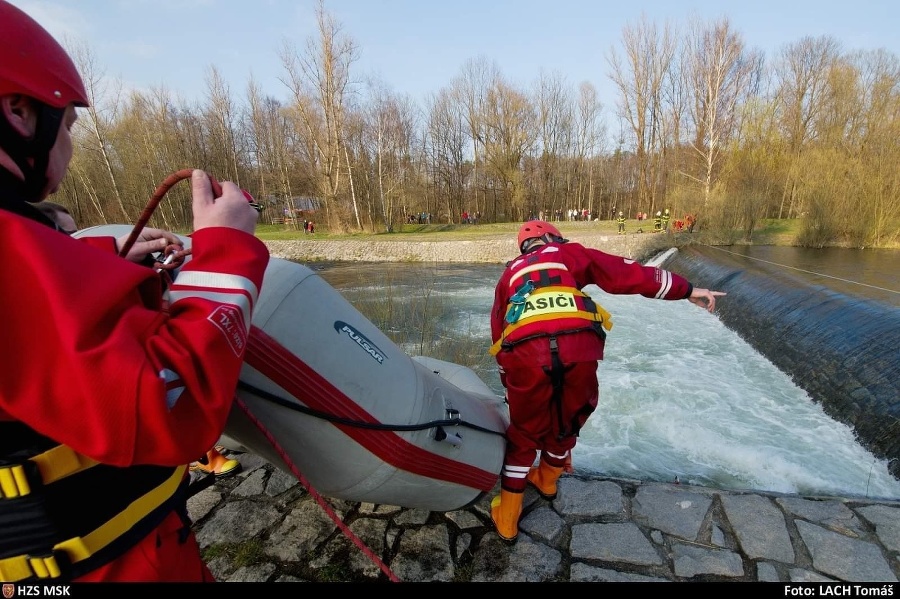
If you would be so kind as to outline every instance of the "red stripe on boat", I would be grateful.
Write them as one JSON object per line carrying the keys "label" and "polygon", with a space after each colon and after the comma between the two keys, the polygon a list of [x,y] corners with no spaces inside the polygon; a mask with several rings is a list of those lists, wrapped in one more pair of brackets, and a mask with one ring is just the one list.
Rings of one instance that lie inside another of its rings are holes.
{"label": "red stripe on boat", "polygon": [[[312,409],[326,413],[338,418],[374,424],[381,423],[262,329],[252,326],[244,361],[297,399],[302,398],[302,404]],[[399,469],[430,478],[441,480],[489,492],[498,480],[498,475],[479,468],[431,453],[399,437],[394,431],[365,429],[331,422],[339,429],[381,460]]]}

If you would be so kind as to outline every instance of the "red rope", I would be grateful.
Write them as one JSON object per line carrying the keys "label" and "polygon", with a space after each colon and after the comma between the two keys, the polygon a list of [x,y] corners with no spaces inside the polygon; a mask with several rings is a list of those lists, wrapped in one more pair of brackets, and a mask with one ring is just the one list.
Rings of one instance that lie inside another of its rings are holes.
{"label": "red rope", "polygon": [[253,414],[244,402],[237,395],[234,400],[247,416],[267,439],[284,461],[294,475],[307,490],[317,503],[329,516],[340,530],[389,577],[392,582],[400,582],[400,580],[379,557],[372,552],[359,537],[355,535],[333,510],[320,494],[316,491],[305,477],[299,470],[275,438]]}
{"label": "red rope", "polygon": [[[144,227],[149,221],[160,202],[169,189],[180,181],[191,177],[194,169],[182,169],[170,175],[161,183],[157,187],[143,211],[126,241],[120,249],[119,254],[120,257],[125,257],[136,241]],[[222,192],[221,185],[210,175],[210,182],[212,186],[213,193],[215,197],[221,196]]]}

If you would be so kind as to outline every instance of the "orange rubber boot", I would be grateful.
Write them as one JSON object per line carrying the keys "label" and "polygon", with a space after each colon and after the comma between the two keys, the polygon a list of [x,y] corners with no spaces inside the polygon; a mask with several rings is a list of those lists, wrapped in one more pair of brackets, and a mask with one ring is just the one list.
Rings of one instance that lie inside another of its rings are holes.
{"label": "orange rubber boot", "polygon": [[239,461],[225,457],[214,448],[208,451],[205,456],[198,461],[191,464],[190,470],[203,472],[209,474],[213,474],[218,478],[228,477],[238,473],[241,469],[241,465]]}
{"label": "orange rubber boot", "polygon": [[541,459],[537,467],[532,467],[526,476],[527,482],[536,488],[539,494],[546,500],[552,500],[556,498],[557,494],[557,482],[565,467],[555,467],[551,466]]}
{"label": "orange rubber boot", "polygon": [[494,523],[499,536],[507,543],[512,543],[516,541],[518,533],[518,521],[521,515],[524,493],[514,493],[501,489],[500,495],[494,497],[491,503],[491,517]]}

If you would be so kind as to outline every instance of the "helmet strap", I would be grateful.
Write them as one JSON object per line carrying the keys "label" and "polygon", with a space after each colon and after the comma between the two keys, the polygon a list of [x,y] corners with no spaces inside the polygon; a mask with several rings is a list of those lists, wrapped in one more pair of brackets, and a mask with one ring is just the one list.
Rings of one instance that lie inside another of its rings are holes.
{"label": "helmet strap", "polygon": [[0,145],[24,174],[24,181],[21,186],[21,194],[28,201],[38,201],[47,183],[47,170],[50,152],[55,144],[62,121],[65,109],[52,107],[44,103],[33,100],[37,110],[37,117],[35,133],[30,139],[22,137],[5,118],[0,118]]}
{"label": "helmet strap", "polygon": [[541,239],[546,243],[567,243],[568,240],[550,233],[546,233]]}

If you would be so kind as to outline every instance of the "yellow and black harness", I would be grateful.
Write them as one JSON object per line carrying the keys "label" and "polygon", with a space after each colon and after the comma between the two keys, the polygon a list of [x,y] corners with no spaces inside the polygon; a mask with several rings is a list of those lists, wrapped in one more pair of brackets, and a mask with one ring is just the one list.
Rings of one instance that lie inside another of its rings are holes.
{"label": "yellow and black harness", "polygon": [[[495,356],[502,351],[512,351],[516,344],[539,338],[548,338],[552,365],[542,368],[550,379],[553,390],[551,404],[555,406],[559,425],[559,438],[579,435],[582,414],[589,415],[594,409],[590,406],[584,406],[580,412],[574,414],[568,425],[564,422],[562,410],[562,394],[565,374],[572,366],[566,367],[560,359],[557,337],[591,330],[603,339],[612,327],[611,315],[587,294],[576,288],[574,280],[564,264],[543,259],[536,253],[511,279],[511,283],[517,279],[523,280],[508,302],[505,318],[506,324],[500,337],[488,351]],[[557,323],[567,322],[567,326],[553,326]],[[578,325],[578,320],[585,324]]]}
{"label": "yellow and black harness", "polygon": [[[536,323],[556,320],[563,318],[576,318],[588,321],[587,327],[605,339],[605,332],[612,329],[611,315],[587,294],[573,287],[559,286],[551,286],[535,289],[532,281],[527,281],[511,298],[507,309],[506,320],[507,324],[500,338],[490,348],[491,355],[495,355],[504,349],[510,349],[517,343],[539,336],[548,337],[551,333],[541,332],[535,334],[515,335],[518,330]],[[559,333],[583,331],[584,327],[568,331],[559,331]]]}
{"label": "yellow and black harness", "polygon": [[183,517],[185,540],[190,529],[186,506],[188,480],[185,476],[186,466],[170,467],[143,465],[122,468],[101,464],[47,438],[16,422],[0,422],[0,582],[66,582],[109,562],[121,555],[152,531],[174,509]]}

